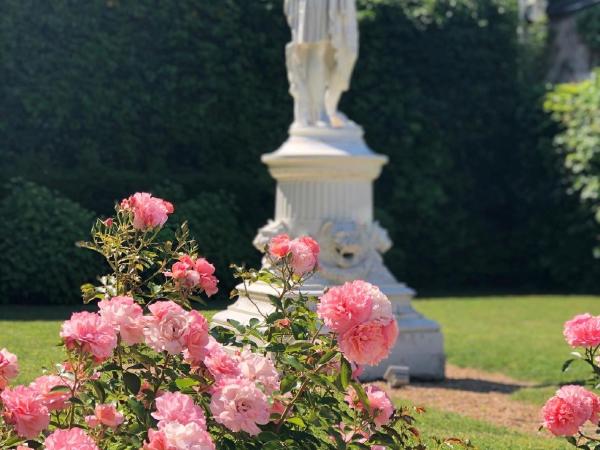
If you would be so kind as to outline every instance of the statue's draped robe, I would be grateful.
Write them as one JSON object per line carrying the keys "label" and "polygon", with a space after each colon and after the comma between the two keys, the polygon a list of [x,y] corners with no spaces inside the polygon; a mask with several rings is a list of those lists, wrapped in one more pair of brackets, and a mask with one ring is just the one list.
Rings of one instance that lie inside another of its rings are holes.
{"label": "statue's draped robe", "polygon": [[295,44],[306,44],[315,43],[329,39],[329,0],[285,0],[285,11],[292,33],[292,42]]}

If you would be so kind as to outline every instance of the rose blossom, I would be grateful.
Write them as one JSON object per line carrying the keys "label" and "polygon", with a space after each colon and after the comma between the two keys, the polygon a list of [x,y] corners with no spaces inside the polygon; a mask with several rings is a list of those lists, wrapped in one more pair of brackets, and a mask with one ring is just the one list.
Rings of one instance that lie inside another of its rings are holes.
{"label": "rose blossom", "polygon": [[192,422],[185,425],[177,422],[170,422],[159,430],[149,430],[148,436],[149,440],[145,442],[142,450],[214,450],[215,446],[208,432],[202,427],[196,423]]}
{"label": "rose blossom", "polygon": [[351,282],[347,282],[340,286],[331,287],[321,298],[317,306],[317,312],[319,316],[330,329],[338,333],[342,333],[355,326],[368,320],[373,310],[373,290],[374,286],[369,283],[359,280]]}
{"label": "rose blossom", "polygon": [[290,251],[292,256],[291,261],[291,267],[295,274],[301,276],[316,269],[318,265],[319,246],[313,239],[307,236],[303,236],[290,242]]}
{"label": "rose blossom", "polygon": [[600,411],[600,399],[593,393],[580,386],[572,385],[567,385],[558,390],[554,397],[550,398],[542,408],[543,424],[552,434],[559,436],[571,436],[577,434],[581,426],[588,420],[595,423],[598,419],[598,414]]}
{"label": "rose blossom", "polygon": [[182,424],[195,423],[205,429],[206,421],[202,408],[195,404],[192,397],[178,392],[166,392],[156,399],[156,411],[152,413],[152,416],[159,421],[158,426],[161,428],[168,423],[175,422]]}
{"label": "rose blossom", "polygon": [[239,355],[239,368],[242,375],[249,380],[260,383],[264,388],[264,390],[267,395],[271,395],[274,391],[279,389],[279,375],[271,359],[256,353],[253,353],[249,348],[245,348]]}
{"label": "rose blossom", "polygon": [[223,377],[235,377],[240,375],[240,370],[238,360],[228,353],[222,345],[209,335],[209,342],[206,348],[208,353],[204,360],[204,363],[214,378],[218,380]]}
{"label": "rose blossom", "polygon": [[340,335],[339,340],[340,349],[349,361],[353,362],[359,365],[376,365],[388,356],[396,341],[398,334],[398,328],[395,319],[385,320],[378,319],[359,324]]}
{"label": "rose blossom", "polygon": [[[365,387],[365,389],[369,404],[369,413],[374,419],[374,423],[379,426],[387,425],[394,411],[393,405],[386,392],[374,385],[369,385]],[[354,388],[350,386],[345,397],[345,399],[352,408],[363,412],[365,408],[358,396]]]}
{"label": "rose blossom", "polygon": [[185,335],[187,328],[188,319],[185,310],[172,301],[160,301],[148,306],[151,314],[145,318],[145,327],[144,331],[146,344],[157,352],[166,351],[173,355],[181,353],[185,345]]}
{"label": "rose blossom", "polygon": [[118,296],[107,300],[103,300],[98,303],[100,311],[99,313],[104,321],[114,327],[116,332],[119,332],[122,340],[126,345],[134,345],[144,341],[143,322],[143,311],[140,305],[136,303],[132,297],[124,296]]}
{"label": "rose blossom", "polygon": [[0,394],[0,398],[4,406],[4,417],[6,422],[14,425],[18,435],[30,439],[37,437],[41,431],[48,427],[50,421],[50,417],[48,409],[44,404],[38,392],[30,387],[18,386],[13,389],[7,388]]}
{"label": "rose blossom", "polygon": [[97,361],[101,361],[111,356],[117,344],[117,337],[113,327],[104,321],[99,314],[87,312],[72,313],[71,319],[66,321],[62,325],[60,335],[63,339],[68,349],[73,349],[79,345],[83,351],[92,354]]}
{"label": "rose blossom", "polygon": [[207,352],[206,347],[208,343],[209,334],[208,333],[208,322],[203,315],[196,311],[193,310],[188,313],[188,323],[186,331],[184,335],[184,341],[186,348],[184,352],[184,355],[187,360],[197,365],[203,360]]}
{"label": "rose blossom", "polygon": [[270,412],[270,406],[266,396],[254,383],[247,379],[242,377],[236,378],[223,378],[214,386],[210,405],[210,409],[216,421],[220,423],[232,431],[237,432],[242,430],[252,435],[257,435],[261,431],[257,424],[265,424],[269,422]]}
{"label": "rose blossom", "polygon": [[572,319],[566,322],[565,321],[563,333],[568,344],[574,347],[594,347],[600,344],[600,317],[594,317],[587,313],[585,314],[577,315]]}
{"label": "rose blossom", "polygon": [[70,429],[59,429],[55,431],[45,439],[44,444],[45,450],[100,450],[93,439],[80,428],[72,428]]}
{"label": "rose blossom", "polygon": [[165,276],[173,278],[178,283],[188,289],[202,288],[209,297],[215,294],[218,290],[217,286],[218,280],[214,275],[215,267],[204,258],[200,258],[196,259],[188,255],[182,255],[176,263],[172,266],[171,271],[163,273]]}
{"label": "rose blossom", "polygon": [[134,216],[133,225],[136,229],[144,230],[161,226],[167,221],[168,215],[174,212],[174,208],[171,203],[159,198],[153,197],[150,193],[137,193],[121,201],[121,208],[131,210]]}
{"label": "rose blossom", "polygon": [[272,257],[277,259],[285,257],[289,253],[290,249],[290,237],[286,234],[281,234],[276,236],[271,239],[268,245],[268,249],[269,253]]}
{"label": "rose blossom", "polygon": [[18,360],[17,356],[10,352],[6,348],[2,348],[0,351],[0,392],[7,386],[9,381],[17,377],[19,373],[19,369]]}
{"label": "rose blossom", "polygon": [[200,274],[200,286],[205,292],[208,297],[213,295],[218,292],[217,283],[218,285],[218,279],[214,275],[215,269],[214,265],[210,263],[204,258],[198,258],[195,263],[195,268],[196,272]]}
{"label": "rose blossom", "polygon": [[115,429],[124,422],[124,417],[122,413],[118,412],[115,406],[111,404],[98,404],[95,408],[93,416],[86,416],[85,420],[89,427],[94,427],[100,425]]}
{"label": "rose blossom", "polygon": [[54,411],[61,410],[67,407],[67,403],[72,394],[70,390],[60,390],[52,391],[52,389],[58,386],[66,386],[68,387],[71,382],[55,375],[49,375],[45,376],[41,376],[34,380],[29,386],[37,391],[42,401],[47,407],[49,411]]}

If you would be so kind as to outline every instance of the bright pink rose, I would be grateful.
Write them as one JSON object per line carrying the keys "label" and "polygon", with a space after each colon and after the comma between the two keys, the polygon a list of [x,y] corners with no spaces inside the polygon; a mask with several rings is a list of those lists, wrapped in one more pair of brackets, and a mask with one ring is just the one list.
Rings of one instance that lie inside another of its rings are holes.
{"label": "bright pink rose", "polygon": [[242,375],[249,380],[260,384],[267,395],[271,395],[274,391],[279,389],[279,375],[271,359],[256,353],[253,353],[249,348],[245,348],[239,355],[239,368]]}
{"label": "bright pink rose", "polygon": [[7,386],[9,381],[17,377],[19,373],[19,369],[18,360],[17,356],[10,352],[5,348],[0,349],[0,392]]}
{"label": "bright pink rose", "polygon": [[63,323],[60,334],[64,341],[68,349],[73,349],[79,346],[84,352],[92,354],[97,361],[101,361],[106,359],[111,356],[117,345],[117,337],[114,328],[103,320],[99,314],[87,312],[72,313],[71,319]]}
{"label": "bright pink rose", "polygon": [[196,423],[183,424],[176,422],[171,422],[166,424],[159,430],[148,430],[149,441],[145,443],[142,450],[214,450],[215,446],[208,432],[202,427]]}
{"label": "bright pink rose", "polygon": [[268,249],[269,253],[272,257],[277,259],[285,257],[289,253],[290,249],[290,237],[286,234],[281,234],[276,236],[271,239],[268,245]]}
{"label": "bright pink rose", "polygon": [[144,341],[144,332],[143,311],[140,305],[136,303],[133,298],[126,296],[118,296],[107,300],[103,300],[98,303],[100,311],[99,313],[103,320],[115,328],[115,331],[119,332],[122,340],[127,345],[135,345]]}
{"label": "bright pink rose", "polygon": [[[369,412],[377,426],[382,426],[388,424],[394,411],[394,408],[392,403],[386,392],[374,385],[369,385],[364,388],[369,402]],[[364,411],[365,407],[358,397],[358,396],[354,388],[350,386],[345,397],[350,407],[359,411]]]}
{"label": "bright pink rose", "polygon": [[173,355],[181,353],[185,346],[185,337],[187,329],[188,319],[186,312],[178,305],[172,301],[159,301],[149,306],[151,315],[146,317],[145,322],[146,325],[144,329],[146,344],[157,352],[166,351]]}
{"label": "bright pink rose", "polygon": [[185,344],[184,357],[193,364],[197,365],[202,362],[207,353],[206,346],[209,340],[208,327],[208,322],[203,315],[196,311],[193,310],[188,313],[188,323],[184,339]]}
{"label": "bright pink rose", "polygon": [[167,392],[156,399],[156,411],[152,413],[152,416],[159,421],[158,425],[161,429],[166,423],[177,422],[183,425],[194,422],[204,429],[206,426],[206,420],[202,408],[195,404],[192,397],[178,392]]}
{"label": "bright pink rose", "polygon": [[261,431],[257,424],[265,424],[269,422],[270,414],[270,406],[266,396],[254,383],[247,379],[242,377],[236,378],[224,378],[215,384],[212,394],[212,399],[210,404],[210,408],[215,420],[234,432],[245,431],[251,435],[257,435]]}
{"label": "bright pink rose", "polygon": [[56,411],[61,410],[67,407],[67,403],[72,394],[70,390],[60,390],[52,391],[52,389],[58,386],[67,386],[72,385],[70,381],[54,375],[49,375],[45,376],[41,376],[34,380],[30,385],[30,387],[36,390],[44,403],[50,411]]}
{"label": "bright pink rose", "polygon": [[124,422],[124,415],[117,411],[115,406],[111,404],[98,404],[95,408],[95,416],[97,423],[114,429],[116,428]]}
{"label": "bright pink rose", "polygon": [[596,423],[598,419],[598,414],[600,411],[600,399],[593,393],[580,386],[572,385],[567,385],[558,390],[554,396],[548,400],[542,409],[543,425],[553,434],[559,436],[571,436],[577,434],[581,426],[588,420]]}
{"label": "bright pink rose", "polygon": [[349,361],[353,362],[360,365],[376,365],[388,356],[396,341],[398,334],[397,322],[393,319],[387,321],[378,319],[362,323],[351,328],[339,336],[339,348]]}
{"label": "bright pink rose", "polygon": [[55,431],[45,439],[44,444],[45,450],[100,450],[94,441],[85,431],[80,428],[72,428],[70,429],[60,429]]}
{"label": "bright pink rose", "polygon": [[338,333],[342,333],[355,326],[368,320],[373,310],[373,291],[374,286],[364,281],[357,280],[352,282],[347,282],[343,285],[330,288],[321,298],[317,306],[317,312],[319,316],[331,330]]}
{"label": "bright pink rose", "polygon": [[227,352],[224,347],[213,338],[209,336],[209,344],[205,347],[208,353],[204,360],[204,363],[216,381],[224,377],[235,377],[240,375],[240,369],[237,358],[235,358]]}
{"label": "bright pink rose", "polygon": [[167,221],[168,215],[174,212],[174,208],[171,203],[159,198],[153,197],[148,193],[137,193],[121,201],[121,208],[131,210],[134,216],[133,225],[136,229],[144,230],[161,226]]}
{"label": "bright pink rose", "polygon": [[316,269],[318,265],[318,253],[315,254],[313,245],[306,242],[307,239],[313,240],[307,237],[301,237],[290,242],[290,251],[292,256],[291,261],[291,267],[295,274],[301,276]]}
{"label": "bright pink rose", "polygon": [[587,313],[586,314],[578,315],[565,323],[563,333],[568,344],[574,347],[594,347],[600,344],[600,317],[594,317]]}
{"label": "bright pink rose", "polygon": [[7,388],[0,394],[0,398],[4,406],[4,418],[7,423],[14,425],[18,435],[30,439],[37,437],[41,432],[48,427],[50,421],[50,417],[48,409],[44,404],[38,392],[33,388],[22,386],[18,386],[13,389]]}

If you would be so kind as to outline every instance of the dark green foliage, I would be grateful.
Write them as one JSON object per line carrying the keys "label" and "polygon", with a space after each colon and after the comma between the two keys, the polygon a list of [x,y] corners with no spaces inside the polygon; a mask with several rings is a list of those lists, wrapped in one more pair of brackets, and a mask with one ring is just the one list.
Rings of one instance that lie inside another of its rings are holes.
{"label": "dark green foliage", "polygon": [[600,8],[596,5],[578,13],[577,18],[577,24],[579,33],[591,50],[597,53],[600,52]]}
{"label": "dark green foliage", "polygon": [[[16,174],[51,188],[101,214],[108,214],[115,201],[135,191],[149,191],[173,200],[181,209],[203,192],[223,192],[224,206],[217,212],[190,203],[190,228],[208,254],[214,252],[221,277],[226,257],[245,260],[259,257],[250,247],[251,235],[272,215],[274,184],[260,160],[260,154],[275,150],[285,139],[292,112],[284,61],[284,46],[289,37],[280,0],[242,0],[155,2],[147,0],[5,0],[0,3],[0,107],[1,177]],[[522,78],[522,49],[516,37],[516,3],[508,0],[426,0],[359,0],[361,51],[350,92],[342,99],[342,110],[364,127],[371,148],[391,157],[377,185],[376,206],[396,245],[385,258],[397,276],[420,290],[583,290],[599,272],[590,252],[595,240],[593,222],[563,187],[560,161],[550,146],[553,129],[541,109],[543,90]],[[201,234],[220,233],[214,240],[203,244]],[[227,226],[220,230],[218,214],[224,215]],[[228,250],[215,255],[224,244]]]}
{"label": "dark green foliage", "polygon": [[13,180],[6,186],[7,194],[0,203],[0,237],[0,303],[39,303],[48,302],[56,304],[73,303],[80,304],[79,285],[84,281],[91,279],[103,269],[100,258],[76,247],[75,242],[85,238],[94,219],[94,214],[56,193],[28,182]]}

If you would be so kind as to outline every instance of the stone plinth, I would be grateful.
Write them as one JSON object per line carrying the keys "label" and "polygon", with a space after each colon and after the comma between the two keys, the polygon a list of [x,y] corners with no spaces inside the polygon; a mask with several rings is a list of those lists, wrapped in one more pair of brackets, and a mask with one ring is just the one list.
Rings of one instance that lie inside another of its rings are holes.
{"label": "stone plinth", "polygon": [[[352,123],[342,128],[320,127],[291,127],[289,139],[275,152],[263,155],[262,159],[277,182],[275,217],[260,230],[254,241],[255,246],[262,250],[271,237],[285,232],[294,237],[307,234],[315,238],[321,246],[320,271],[302,290],[311,295],[318,295],[327,287],[358,279],[366,280],[378,286],[391,299],[400,332],[398,342],[389,358],[376,367],[366,367],[363,379],[380,379],[389,365],[409,365],[411,378],[440,379],[444,377],[444,360],[443,338],[438,324],[424,317],[412,308],[411,303],[414,291],[396,280],[383,263],[382,255],[392,244],[387,233],[373,218],[373,182],[379,175],[388,157],[373,153],[364,142],[362,128]],[[260,318],[273,310],[267,296],[272,287],[258,283],[249,287],[250,300],[243,295],[226,310],[214,315],[214,324],[226,324],[227,319],[234,319],[245,324],[253,317]]]}

